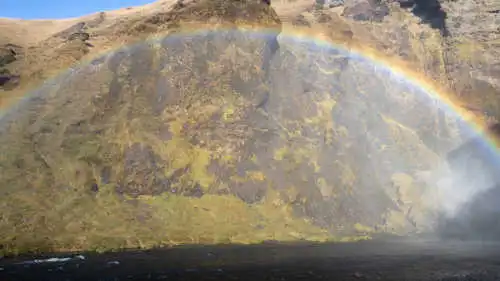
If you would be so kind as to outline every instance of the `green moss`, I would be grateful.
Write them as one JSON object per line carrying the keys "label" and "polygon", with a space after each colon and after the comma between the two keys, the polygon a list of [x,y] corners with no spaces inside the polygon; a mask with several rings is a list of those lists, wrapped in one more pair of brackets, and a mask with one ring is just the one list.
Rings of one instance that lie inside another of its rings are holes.
{"label": "green moss", "polygon": [[284,159],[287,154],[289,153],[288,151],[288,147],[284,147],[277,149],[274,153],[274,159],[279,161]]}
{"label": "green moss", "polygon": [[194,151],[194,158],[191,164],[191,170],[192,179],[200,184],[203,188],[207,189],[214,181],[214,176],[208,173],[207,167],[210,162],[211,158],[211,152],[204,149],[196,148],[195,147]]}
{"label": "green moss", "polygon": [[362,233],[368,234],[369,233],[373,233],[374,231],[375,230],[371,227],[363,225],[359,223],[355,223],[357,224],[354,224],[354,228],[357,232]]}
{"label": "green moss", "polygon": [[100,192],[95,196],[67,190],[56,194],[37,194],[36,200],[27,193],[18,193],[10,199],[10,203],[2,201],[2,207],[21,210],[16,216],[12,213],[3,213],[0,222],[1,234],[0,241],[5,247],[2,254],[12,254],[29,251],[94,250],[99,252],[133,247],[150,248],[155,246],[198,243],[208,244],[219,243],[257,243],[267,240],[290,241],[301,239],[316,241],[325,241],[331,239],[331,235],[307,221],[293,216],[291,207],[280,201],[278,193],[271,190],[262,204],[250,205],[233,196],[206,195],[200,198],[193,198],[167,194],[155,197],[141,195],[132,205],[130,200],[119,199],[114,193],[112,186],[102,186]]}

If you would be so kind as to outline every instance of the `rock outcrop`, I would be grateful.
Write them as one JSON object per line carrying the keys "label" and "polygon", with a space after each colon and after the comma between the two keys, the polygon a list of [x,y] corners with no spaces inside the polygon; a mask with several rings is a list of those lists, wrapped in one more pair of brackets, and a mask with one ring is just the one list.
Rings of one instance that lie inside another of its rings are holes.
{"label": "rock outcrop", "polygon": [[[499,71],[497,62],[499,55],[498,39],[500,35],[500,16],[498,12],[498,4],[494,1],[411,0],[385,0],[381,1],[354,0],[342,2],[343,15],[348,18],[357,19],[373,22],[380,22],[385,18],[384,22],[379,26],[370,27],[383,37],[400,37],[396,45],[403,47],[402,53],[412,52],[410,45],[405,47],[407,40],[397,34],[407,37],[416,31],[424,37],[435,36],[426,31],[424,25],[439,31],[440,37],[430,40],[421,47],[433,56],[426,59],[427,54],[418,54],[413,58],[408,57],[408,61],[426,61],[425,71],[429,76],[447,84],[464,103],[481,108],[490,117],[499,118],[500,106],[498,97],[500,83],[497,78]],[[418,32],[415,28],[410,32],[407,28],[408,24],[396,24],[401,11],[412,14],[419,19],[422,26]],[[391,13],[387,10],[386,6],[391,6]]]}
{"label": "rock outcrop", "polygon": [[68,37],[68,41],[72,41],[77,40],[84,41],[84,42],[90,39],[90,34],[89,34],[85,32],[77,32],[72,34]]}
{"label": "rock outcrop", "polygon": [[0,47],[0,89],[7,90],[11,90],[18,86],[19,82],[20,76],[12,73],[10,67],[13,63],[17,61],[23,57],[23,48],[17,45],[8,43]]}
{"label": "rock outcrop", "polygon": [[449,76],[453,83],[454,89],[457,93],[475,104],[481,104],[483,109],[491,115],[498,119],[500,115],[500,83],[498,79],[500,60],[499,62],[500,49],[498,43],[500,39],[500,14],[493,12],[497,9],[495,1],[442,1],[442,6],[447,12],[447,18],[446,22],[450,35],[446,42],[447,65]]}
{"label": "rock outcrop", "polygon": [[343,16],[351,18],[357,21],[370,21],[381,22],[385,16],[389,15],[389,9],[385,3],[374,0],[365,0],[363,1],[349,1],[344,4],[345,7],[343,12]]}
{"label": "rock outcrop", "polygon": [[84,22],[79,22],[70,27],[53,35],[55,37],[59,37],[68,40],[70,40],[71,35],[77,33],[83,33],[86,27],[86,23]]}

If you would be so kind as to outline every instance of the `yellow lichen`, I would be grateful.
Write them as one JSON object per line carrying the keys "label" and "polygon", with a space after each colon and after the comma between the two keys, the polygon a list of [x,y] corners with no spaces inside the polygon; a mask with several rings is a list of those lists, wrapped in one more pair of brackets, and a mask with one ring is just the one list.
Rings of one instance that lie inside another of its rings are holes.
{"label": "yellow lichen", "polygon": [[200,184],[203,188],[207,189],[214,181],[214,176],[208,173],[207,167],[210,162],[211,158],[211,153],[205,149],[195,148],[193,152],[194,152],[194,158],[192,162],[190,171],[192,175],[192,179]]}
{"label": "yellow lichen", "polygon": [[276,150],[274,154],[274,159],[280,161],[278,160],[283,160],[285,156],[289,153],[288,151],[288,147],[283,147],[281,148]]}
{"label": "yellow lichen", "polygon": [[246,173],[249,179],[253,180],[254,181],[263,181],[265,180],[265,176],[262,172],[258,171],[247,171]]}
{"label": "yellow lichen", "polygon": [[375,230],[371,227],[363,225],[359,223],[355,223],[357,224],[354,224],[354,228],[357,232],[362,233],[373,233],[374,231]]}

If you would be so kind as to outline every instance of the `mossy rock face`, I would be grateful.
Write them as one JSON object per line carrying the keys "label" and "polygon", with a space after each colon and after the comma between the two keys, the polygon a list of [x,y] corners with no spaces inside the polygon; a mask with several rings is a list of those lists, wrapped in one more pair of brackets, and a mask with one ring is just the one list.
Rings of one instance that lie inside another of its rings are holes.
{"label": "mossy rock face", "polygon": [[251,26],[263,28],[272,29],[279,32],[282,28],[281,21],[273,8],[264,1],[258,0],[238,0],[234,1],[216,0],[209,0],[195,1],[190,0],[186,1],[179,1],[167,12],[155,14],[149,17],[142,18],[136,21],[132,21],[130,25],[125,26],[123,30],[129,34],[139,34],[145,31],[152,32],[156,32],[180,28],[186,24],[206,24],[228,26],[237,28],[243,26]]}
{"label": "mossy rock face", "polygon": [[[18,109],[3,117],[0,140],[0,177],[2,218],[0,228],[10,230],[2,233],[0,240],[10,252],[29,250],[33,248],[66,249],[145,247],[183,243],[254,243],[267,240],[325,240],[354,235],[354,239],[364,239],[366,232],[359,228],[385,232],[392,213],[397,212],[402,218],[394,228],[403,234],[418,228],[398,202],[398,193],[392,191],[391,180],[394,174],[408,174],[410,178],[416,171],[431,170],[439,159],[438,154],[423,143],[419,134],[436,120],[431,117],[435,109],[426,101],[423,93],[364,60],[354,58],[347,53],[285,38],[277,55],[271,57],[270,40],[275,40],[275,34],[226,29],[167,36],[125,48],[69,71],[45,85]],[[418,200],[412,200],[412,212],[425,213]],[[403,190],[424,188],[412,181]],[[430,136],[432,141],[452,141],[435,135]]]}

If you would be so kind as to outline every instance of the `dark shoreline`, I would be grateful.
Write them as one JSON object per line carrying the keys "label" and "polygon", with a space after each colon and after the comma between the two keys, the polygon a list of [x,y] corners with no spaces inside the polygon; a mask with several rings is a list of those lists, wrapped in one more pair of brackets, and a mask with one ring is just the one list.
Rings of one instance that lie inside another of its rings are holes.
{"label": "dark shoreline", "polygon": [[[168,249],[159,249],[143,251],[134,250],[121,252],[100,254],[92,253],[78,253],[37,256],[38,261],[33,263],[34,257],[7,258],[0,261],[0,280],[238,280],[500,280],[500,242],[477,242],[399,239],[390,241],[366,241],[354,243],[267,243],[256,245],[181,246]],[[68,261],[45,260],[54,257],[71,257]]]}

